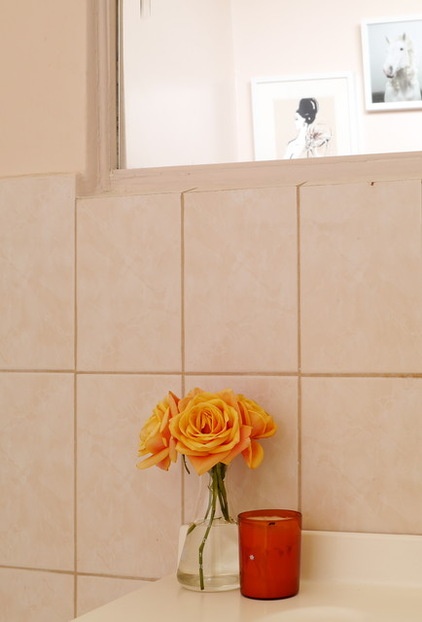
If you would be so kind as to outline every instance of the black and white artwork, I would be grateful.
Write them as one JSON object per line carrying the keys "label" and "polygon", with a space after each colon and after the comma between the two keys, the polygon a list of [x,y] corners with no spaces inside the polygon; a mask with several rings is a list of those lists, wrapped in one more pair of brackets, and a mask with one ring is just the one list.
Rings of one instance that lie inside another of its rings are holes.
{"label": "black and white artwork", "polygon": [[393,110],[422,107],[422,17],[409,17],[396,19],[365,20],[362,24],[362,43],[365,93],[365,102],[367,110]]}
{"label": "black and white artwork", "polygon": [[328,74],[264,77],[251,80],[255,160],[311,158],[340,155],[349,155],[355,151],[355,139],[356,133],[352,80],[350,74]]}

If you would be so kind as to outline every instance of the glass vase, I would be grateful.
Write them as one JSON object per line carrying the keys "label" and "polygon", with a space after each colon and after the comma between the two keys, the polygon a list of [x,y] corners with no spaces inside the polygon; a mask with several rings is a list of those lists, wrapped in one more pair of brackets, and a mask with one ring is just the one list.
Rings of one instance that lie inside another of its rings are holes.
{"label": "glass vase", "polygon": [[189,590],[210,592],[217,591],[225,591],[239,588],[239,566],[238,533],[237,521],[230,516],[225,480],[227,466],[219,462],[206,474],[200,477],[204,485],[200,499],[199,506],[204,507],[200,500],[205,501],[205,507],[199,518],[192,522],[189,526],[179,562],[177,573],[177,578],[180,584]]}

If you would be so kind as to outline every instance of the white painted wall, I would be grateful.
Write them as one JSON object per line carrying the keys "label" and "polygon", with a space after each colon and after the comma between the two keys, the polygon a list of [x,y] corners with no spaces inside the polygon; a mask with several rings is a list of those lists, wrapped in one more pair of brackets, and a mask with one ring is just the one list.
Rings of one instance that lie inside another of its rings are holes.
{"label": "white painted wall", "polygon": [[[151,17],[141,21],[132,14],[127,33],[142,29],[144,39],[138,36],[136,62],[125,59],[131,66],[125,72],[127,163],[128,168],[136,167],[254,160],[251,94],[251,78],[267,76],[283,77],[347,72],[353,75],[356,144],[358,153],[368,153],[421,150],[422,110],[367,112],[364,104],[361,23],[365,19],[380,19],[422,14],[420,0],[355,0],[351,3],[325,0],[317,4],[312,0],[290,3],[279,0],[151,0]],[[228,129],[234,110],[231,97],[234,91],[235,95],[235,129]],[[197,27],[185,17],[189,7],[198,21]],[[134,5],[139,10],[139,0],[124,0],[125,5]],[[139,87],[131,86],[128,79],[136,75]],[[232,69],[235,77],[233,91],[228,83]],[[212,86],[205,86],[206,75],[212,75]],[[231,32],[223,23],[232,16]],[[228,113],[223,112],[224,99],[229,102]],[[127,44],[126,55],[131,53],[132,43]],[[176,74],[182,69],[182,85]],[[291,126],[294,134],[293,119],[285,119]],[[228,60],[224,60],[225,50],[229,51]],[[166,26],[160,24],[166,15]],[[232,50],[229,40],[232,35],[233,41]],[[152,77],[152,85],[147,82]]]}
{"label": "white painted wall", "polygon": [[121,166],[127,168],[207,163],[217,161],[232,161],[236,159],[235,129],[233,56],[230,2],[224,0],[151,0],[151,14],[141,15],[139,0],[123,0],[123,34],[122,45],[124,97],[123,122],[125,141]]}

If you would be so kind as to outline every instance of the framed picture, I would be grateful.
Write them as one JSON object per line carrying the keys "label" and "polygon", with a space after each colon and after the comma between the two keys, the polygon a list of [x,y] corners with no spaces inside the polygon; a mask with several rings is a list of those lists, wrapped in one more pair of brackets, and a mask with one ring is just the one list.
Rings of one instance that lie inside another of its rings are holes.
{"label": "framed picture", "polygon": [[364,78],[365,105],[367,110],[393,110],[422,108],[421,90],[422,86],[422,17],[412,17],[389,18],[373,20],[364,20],[361,25]]}
{"label": "framed picture", "polygon": [[355,152],[355,139],[356,135],[354,90],[350,73],[340,74],[255,78],[251,82],[252,96],[253,127],[255,160],[285,159],[342,155],[349,155]]}

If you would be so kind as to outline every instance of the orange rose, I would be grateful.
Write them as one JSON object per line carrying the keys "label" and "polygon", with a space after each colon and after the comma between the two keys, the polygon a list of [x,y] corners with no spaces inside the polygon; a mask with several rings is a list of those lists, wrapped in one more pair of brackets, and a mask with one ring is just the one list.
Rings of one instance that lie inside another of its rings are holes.
{"label": "orange rose", "polygon": [[264,451],[260,443],[255,440],[258,439],[267,438],[275,434],[277,427],[272,417],[254,401],[249,399],[242,395],[238,395],[237,399],[243,423],[253,428],[250,435],[251,441],[249,447],[242,451],[242,455],[250,468],[257,468],[262,462],[264,455]]}
{"label": "orange rose", "polygon": [[242,421],[235,394],[230,390],[226,390],[216,393],[209,393],[197,388],[192,391],[178,403],[179,414],[172,418],[169,425],[171,434],[176,441],[176,451],[187,456],[199,476],[208,471],[219,462],[228,464],[240,453],[250,445],[250,435],[253,428]]}
{"label": "orange rose", "polygon": [[137,468],[144,469],[155,465],[164,470],[168,470],[170,466],[171,462],[176,462],[177,458],[177,453],[175,447],[175,442],[170,433],[169,424],[172,418],[177,412],[177,406],[179,399],[173,393],[169,392],[168,396],[161,401],[154,409],[150,417],[141,429],[140,434],[138,456],[151,455],[137,464]]}

